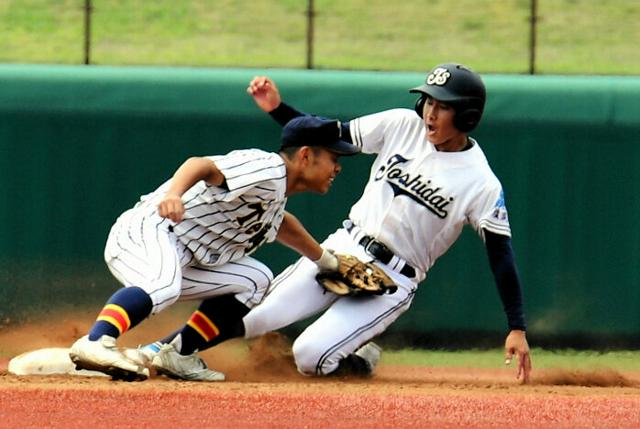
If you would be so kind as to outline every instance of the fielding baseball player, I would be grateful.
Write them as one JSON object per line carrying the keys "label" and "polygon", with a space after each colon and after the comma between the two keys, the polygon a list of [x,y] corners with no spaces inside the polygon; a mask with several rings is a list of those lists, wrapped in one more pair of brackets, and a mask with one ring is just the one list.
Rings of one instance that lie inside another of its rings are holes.
{"label": "fielding baseball player", "polygon": [[[225,155],[188,159],[175,173],[173,177],[120,216],[111,230],[105,249],[105,259],[111,272],[125,286],[111,296],[88,334],[74,343],[70,350],[70,357],[78,369],[99,370],[117,379],[140,380],[148,378],[149,370],[117,349],[116,339],[151,314],[157,313],[179,300],[211,298],[204,307],[210,315],[197,312],[192,325],[204,335],[216,336],[221,331],[227,335],[229,322],[239,320],[253,307],[261,301],[273,275],[266,266],[249,255],[263,243],[277,240],[318,263],[325,270],[337,269],[337,258],[321,248],[294,216],[284,210],[288,196],[303,191],[326,193],[341,168],[338,162],[339,155],[351,155],[360,151],[357,147],[340,139],[340,121],[302,115],[289,122],[282,132],[282,145],[278,154],[256,149],[236,150]],[[181,364],[190,368],[191,378],[212,381],[224,379],[224,374],[208,369],[199,356],[177,356],[174,365]]]}
{"label": "fielding baseball player", "polygon": [[[325,291],[317,281],[318,265],[303,257],[282,272],[272,283],[265,299],[248,313],[233,333],[251,338],[317,314],[322,313],[293,343],[293,352],[299,372],[310,375],[345,373],[371,374],[380,356],[380,348],[370,341],[386,330],[411,304],[418,286],[435,262],[458,238],[464,225],[470,224],[485,243],[491,267],[507,318],[509,330],[505,343],[505,363],[510,363],[514,354],[518,357],[518,378],[528,382],[531,366],[520,283],[511,245],[510,228],[502,186],[492,171],[478,143],[467,134],[479,124],[486,99],[485,88],[479,75],[460,64],[442,64],[430,71],[424,84],[411,90],[420,95],[414,110],[393,109],[355,119],[342,125],[342,136],[364,153],[376,154],[364,192],[352,208],[343,226],[325,240],[321,246],[338,254],[353,255],[363,261],[372,261],[390,277],[397,287],[394,293],[363,297],[339,295]],[[256,77],[247,89],[258,105],[282,125],[303,114],[282,102],[275,84],[267,77]],[[201,350],[215,344],[202,336],[186,351]],[[154,359],[162,358],[162,351]]]}

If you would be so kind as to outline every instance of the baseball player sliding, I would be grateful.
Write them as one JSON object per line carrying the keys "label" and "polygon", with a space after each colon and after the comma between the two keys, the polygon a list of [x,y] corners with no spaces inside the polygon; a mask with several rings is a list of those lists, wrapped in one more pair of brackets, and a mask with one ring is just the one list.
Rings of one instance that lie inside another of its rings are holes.
{"label": "baseball player sliding", "polygon": [[[340,170],[338,156],[356,154],[360,149],[340,139],[339,121],[301,115],[284,126],[279,154],[256,149],[236,150],[226,155],[189,158],[175,173],[172,178],[120,216],[110,232],[105,251],[105,259],[111,272],[125,286],[113,294],[98,316],[89,333],[73,344],[69,356],[78,369],[97,370],[123,380],[145,380],[149,374],[148,368],[129,358],[116,347],[116,339],[151,314],[158,313],[178,300],[218,297],[202,307],[205,312],[194,315],[200,333],[205,336],[229,335],[231,321],[236,322],[261,301],[273,276],[266,266],[249,255],[263,243],[277,240],[317,263],[324,270],[337,270],[337,258],[321,248],[294,216],[284,210],[288,196],[305,191],[326,193]],[[197,355],[184,356],[174,353],[174,363],[190,368],[193,379],[212,381],[223,380],[225,375],[208,368]],[[188,341],[188,336],[177,336]]]}
{"label": "baseball player sliding", "polygon": [[[374,263],[390,277],[396,286],[395,292],[366,297],[344,296],[326,292],[317,281],[318,265],[307,258],[302,258],[282,272],[272,283],[264,300],[234,325],[230,332],[212,337],[192,333],[198,326],[197,313],[213,314],[202,306],[181,330],[163,340],[164,348],[153,356],[154,366],[173,367],[172,374],[188,380],[192,372],[189,368],[173,365],[169,345],[182,355],[210,347],[231,336],[255,337],[314,315],[321,315],[293,342],[293,352],[299,372],[310,375],[345,373],[371,374],[379,359],[381,349],[370,340],[382,333],[411,305],[417,288],[437,259],[447,251],[459,236],[464,225],[470,224],[484,241],[509,328],[505,343],[505,363],[509,364],[515,354],[518,360],[517,377],[525,383],[529,380],[531,365],[521,289],[511,244],[510,229],[502,186],[492,171],[477,141],[467,135],[480,123],[486,98],[485,87],[478,74],[459,64],[441,64],[431,70],[424,84],[410,91],[420,94],[414,110],[394,109],[358,118],[341,124],[342,138],[364,153],[376,155],[361,198],[352,206],[347,221],[322,243],[322,247]],[[260,108],[282,125],[305,115],[284,103],[274,82],[265,77],[256,77],[247,88]]]}

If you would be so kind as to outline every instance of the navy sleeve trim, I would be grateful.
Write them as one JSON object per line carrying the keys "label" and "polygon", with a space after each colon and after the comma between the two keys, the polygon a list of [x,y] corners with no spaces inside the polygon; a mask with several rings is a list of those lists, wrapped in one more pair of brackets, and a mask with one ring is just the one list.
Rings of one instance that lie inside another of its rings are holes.
{"label": "navy sleeve trim", "polygon": [[283,102],[281,102],[279,106],[268,114],[282,126],[286,125],[290,120],[296,117],[305,115],[305,113],[299,111]]}
{"label": "navy sleeve trim", "polygon": [[[279,106],[268,114],[282,126],[286,125],[288,122],[296,117],[302,116],[306,116],[307,114],[298,110],[291,106],[290,106],[283,102],[281,102]],[[341,122],[341,128],[342,130],[341,139],[349,143],[353,143],[350,131],[349,122]]]}
{"label": "navy sleeve trim", "polygon": [[485,229],[484,233],[485,237],[485,242],[491,268],[508,322],[509,328],[512,329],[526,330],[526,323],[523,308],[523,299],[519,276],[517,270],[510,237],[505,235],[497,234]]}

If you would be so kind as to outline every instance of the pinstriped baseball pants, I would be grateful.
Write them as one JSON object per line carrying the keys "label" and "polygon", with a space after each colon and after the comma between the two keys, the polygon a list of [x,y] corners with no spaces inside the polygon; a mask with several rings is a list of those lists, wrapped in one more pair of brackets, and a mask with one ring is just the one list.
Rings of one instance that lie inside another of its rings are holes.
{"label": "pinstriped baseball pants", "polygon": [[250,308],[260,303],[273,277],[271,270],[258,260],[246,256],[219,266],[210,267],[198,264],[191,253],[169,229],[170,222],[156,214],[150,215],[134,208],[122,214],[111,229],[105,248],[105,260],[112,274],[126,287],[135,286],[139,287],[149,294],[153,305],[152,314],[156,314],[179,300],[198,300],[221,295],[234,294],[236,299]]}

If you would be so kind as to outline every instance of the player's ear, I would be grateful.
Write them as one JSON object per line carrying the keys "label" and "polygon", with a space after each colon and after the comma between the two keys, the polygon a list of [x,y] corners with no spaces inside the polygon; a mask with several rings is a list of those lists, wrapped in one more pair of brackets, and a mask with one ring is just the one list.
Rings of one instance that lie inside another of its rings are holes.
{"label": "player's ear", "polygon": [[310,147],[308,146],[301,146],[297,153],[297,157],[299,161],[300,162],[304,164],[308,163],[310,159],[312,152]]}

